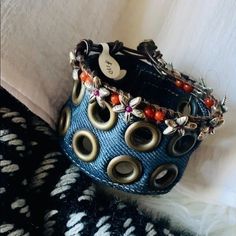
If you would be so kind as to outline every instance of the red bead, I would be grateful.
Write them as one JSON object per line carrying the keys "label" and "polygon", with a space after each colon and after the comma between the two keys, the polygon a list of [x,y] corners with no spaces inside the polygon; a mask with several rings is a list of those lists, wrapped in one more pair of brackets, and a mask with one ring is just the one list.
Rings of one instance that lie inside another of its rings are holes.
{"label": "red bead", "polygon": [[214,100],[211,98],[205,98],[204,101],[205,104],[208,109],[210,109],[214,104]]}
{"label": "red bead", "polygon": [[119,105],[120,104],[119,95],[120,94],[114,93],[111,95],[111,103],[114,105]]}
{"label": "red bead", "polygon": [[156,111],[155,113],[155,117],[154,115],[155,120],[160,122],[164,121],[165,117],[165,113],[161,111]]}
{"label": "red bead", "polygon": [[183,81],[182,81],[178,79],[176,79],[175,85],[177,86],[175,87],[182,88],[184,84]]}
{"label": "red bead", "polygon": [[86,72],[84,70],[80,75],[80,77],[81,81],[85,82],[89,82],[91,79],[90,75]]}
{"label": "red bead", "polygon": [[153,119],[155,114],[155,110],[154,107],[150,106],[146,106],[148,107],[145,107],[144,112],[145,116],[150,119]]}
{"label": "red bead", "polygon": [[183,88],[183,90],[187,93],[191,93],[193,90],[193,86],[187,83],[184,83]]}

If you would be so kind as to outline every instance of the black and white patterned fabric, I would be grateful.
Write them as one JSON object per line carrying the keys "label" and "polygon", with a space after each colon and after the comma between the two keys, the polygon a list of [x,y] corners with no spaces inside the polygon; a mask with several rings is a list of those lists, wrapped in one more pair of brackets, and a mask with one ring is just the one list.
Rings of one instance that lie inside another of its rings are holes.
{"label": "black and white patterned fabric", "polygon": [[64,156],[60,150],[57,138],[53,130],[50,129],[48,125],[32,113],[4,90],[0,88],[0,235],[16,236],[59,235],[71,236],[80,235],[108,236],[113,235],[125,235],[123,236],[140,235],[152,236],[159,235],[190,235],[190,232],[178,232],[170,227],[167,220],[160,220],[156,223],[149,217],[140,212],[135,205],[129,205],[116,199],[107,196],[97,191],[94,185],[89,178],[85,175]]}

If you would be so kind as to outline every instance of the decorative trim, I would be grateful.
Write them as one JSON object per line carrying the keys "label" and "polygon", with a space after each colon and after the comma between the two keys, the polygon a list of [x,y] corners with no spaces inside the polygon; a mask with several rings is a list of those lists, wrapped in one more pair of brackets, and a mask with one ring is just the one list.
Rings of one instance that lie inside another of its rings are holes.
{"label": "decorative trim", "polygon": [[[208,134],[213,134],[214,128],[221,126],[224,122],[223,115],[227,110],[225,105],[226,101],[226,96],[219,102],[212,94],[212,89],[207,87],[202,79],[198,82],[181,73],[174,69],[172,64],[169,64],[164,61],[161,54],[152,40],[141,42],[138,47],[138,50],[130,49],[122,45],[117,52],[126,55],[133,56],[140,59],[146,59],[150,64],[150,62],[164,80],[168,80],[185,93],[195,97],[198,100],[202,102],[209,111],[209,116],[195,116],[191,115],[187,116],[177,111],[160,106],[156,104],[152,104],[140,97],[134,97],[130,94],[109,85],[96,75],[96,72],[91,70],[86,63],[86,58],[90,52],[100,53],[102,49],[101,49],[100,45],[93,44],[91,40],[82,40],[77,46],[74,53],[70,52],[70,62],[73,68],[73,79],[81,81],[90,93],[90,102],[98,101],[99,106],[104,107],[106,102],[111,104],[115,113],[124,113],[124,119],[126,123],[132,123],[135,117],[142,120],[151,120],[157,122],[158,124],[164,122],[167,126],[167,127],[162,134],[169,135],[176,131],[177,131],[182,135],[184,135],[186,128],[198,133],[198,138],[201,142]],[[115,47],[113,42],[108,45]],[[216,124],[212,120],[217,120]]]}

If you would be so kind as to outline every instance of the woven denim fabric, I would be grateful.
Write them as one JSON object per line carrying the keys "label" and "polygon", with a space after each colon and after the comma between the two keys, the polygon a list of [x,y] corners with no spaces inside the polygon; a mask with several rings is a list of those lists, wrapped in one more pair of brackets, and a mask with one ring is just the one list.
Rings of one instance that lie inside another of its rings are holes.
{"label": "woven denim fabric", "polygon": [[94,235],[103,236],[107,235],[114,236],[134,235],[137,236],[164,236],[168,235],[177,236],[189,236],[193,235],[188,229],[181,227],[172,227],[168,218],[159,217],[157,220],[153,220],[148,214],[143,212],[134,202],[123,202],[115,197],[107,195],[95,188],[90,178],[83,173],[78,167],[74,165],[61,153],[55,133],[45,122],[31,112],[22,104],[4,90],[0,88],[0,236],[42,236],[90,236]]}
{"label": "woven denim fabric", "polygon": [[[138,152],[128,147],[125,141],[124,136],[125,132],[129,125],[126,124],[123,119],[123,113],[119,113],[117,124],[111,129],[107,131],[103,131],[95,128],[88,119],[87,110],[89,102],[89,93],[87,90],[80,105],[76,106],[73,104],[70,97],[65,105],[71,109],[71,122],[66,134],[60,139],[61,147],[69,158],[85,172],[96,181],[103,183],[124,191],[142,194],[160,194],[168,192],[180,179],[185,169],[191,154],[198,146],[201,142],[197,141],[194,147],[185,155],[178,157],[170,156],[167,151],[167,146],[173,136],[168,136],[162,135],[161,142],[153,151],[145,152]],[[142,175],[137,181],[131,184],[120,184],[112,182],[107,173],[107,165],[113,158],[121,155],[128,155],[138,159],[142,166]],[[163,102],[165,99],[165,105],[169,107],[176,107],[180,98],[185,95],[173,85],[164,81],[161,84],[161,88],[156,85],[155,82],[157,76],[156,72],[152,68],[137,64],[136,66],[139,76],[145,72],[145,83],[143,83],[143,92],[145,92],[145,87],[149,86],[150,90],[146,92],[150,98],[158,92],[163,94]],[[72,140],[74,133],[79,130],[88,130],[96,136],[99,142],[100,150],[95,161],[90,162],[84,162],[77,157],[72,147]],[[178,168],[178,175],[174,182],[167,188],[162,190],[157,190],[150,187],[150,177],[155,169],[162,164],[172,164],[173,162]],[[207,115],[208,111],[200,101],[194,100],[198,109],[197,115]],[[165,124],[158,125],[153,123],[161,132],[166,128]],[[170,92],[173,96],[168,96]],[[123,61],[124,65],[127,61]]]}

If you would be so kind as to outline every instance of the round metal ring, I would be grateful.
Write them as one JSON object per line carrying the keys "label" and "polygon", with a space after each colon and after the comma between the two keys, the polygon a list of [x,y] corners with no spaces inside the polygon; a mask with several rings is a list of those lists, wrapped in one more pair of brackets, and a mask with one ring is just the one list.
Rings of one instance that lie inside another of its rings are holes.
{"label": "round metal ring", "polygon": [[95,135],[89,131],[85,130],[80,130],[75,133],[72,140],[72,146],[74,151],[78,158],[86,162],[90,162],[96,159],[97,156],[99,151],[99,144],[97,139]]}
{"label": "round metal ring", "polygon": [[187,115],[187,116],[191,115],[195,116],[197,113],[197,106],[196,102],[195,102],[193,97],[183,97],[179,102],[177,106],[177,111],[183,114],[183,115]]}
{"label": "round metal ring", "polygon": [[169,154],[176,157],[184,155],[190,151],[195,145],[197,140],[197,136],[196,133],[192,133],[190,132],[188,133],[187,133],[183,136],[176,134],[172,137],[168,145],[168,147],[167,149]]}
{"label": "round metal ring", "polygon": [[101,108],[96,101],[88,105],[88,117],[93,126],[98,129],[103,130],[110,130],[116,124],[117,120],[117,115],[113,110],[110,104],[106,102],[104,102],[105,106],[105,108]]}
{"label": "round metal ring", "polygon": [[152,174],[150,179],[150,183],[152,187],[152,188],[159,189],[164,189],[170,186],[176,179],[178,175],[178,169],[176,165],[172,164],[163,164],[155,169],[155,170]]}
{"label": "round metal ring", "polygon": [[83,98],[85,91],[85,85],[84,87],[83,82],[82,84],[79,78],[78,80],[74,80],[74,83],[72,91],[72,101],[74,105],[79,105],[81,102]]}
{"label": "round metal ring", "polygon": [[114,158],[110,161],[107,167],[107,173],[110,178],[113,182],[124,184],[130,184],[138,180],[142,172],[142,167],[139,161],[136,159],[132,157],[126,155],[122,155]]}
{"label": "round metal ring", "polygon": [[126,142],[129,147],[138,151],[144,152],[153,150],[154,148],[158,146],[161,140],[161,133],[159,129],[157,127],[150,123],[143,121],[139,121],[130,125],[127,129],[125,133],[125,140]]}
{"label": "round metal ring", "polygon": [[71,111],[69,107],[64,107],[61,112],[58,124],[58,131],[59,135],[65,135],[65,134],[67,131],[70,125],[71,117]]}

